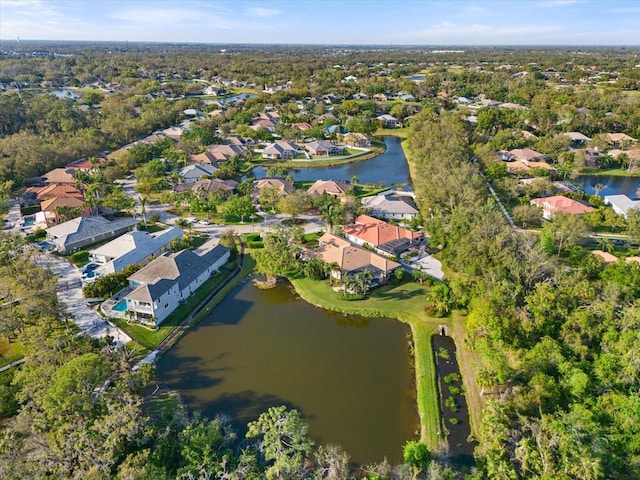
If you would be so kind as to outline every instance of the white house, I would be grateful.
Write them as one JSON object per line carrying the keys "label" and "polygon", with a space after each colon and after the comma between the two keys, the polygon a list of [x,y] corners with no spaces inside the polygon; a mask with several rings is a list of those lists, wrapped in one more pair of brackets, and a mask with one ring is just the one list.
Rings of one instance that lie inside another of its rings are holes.
{"label": "white house", "polygon": [[391,115],[387,114],[383,114],[375,118],[380,121],[384,122],[385,127],[388,128],[395,128],[399,126],[399,123],[397,118]]}
{"label": "white house", "polygon": [[183,236],[183,231],[175,226],[152,234],[139,230],[135,230],[121,236],[95,249],[89,251],[90,260],[100,265],[95,271],[98,276],[119,272],[129,265],[143,262],[154,256],[158,256],[162,254],[163,249],[167,248],[172,240]]}
{"label": "white house", "polygon": [[628,214],[629,210],[634,209],[640,209],[640,200],[632,200],[624,194],[617,195],[612,195],[604,196],[604,200],[605,204],[610,205],[614,211],[616,213],[626,219]]}
{"label": "white house", "polygon": [[413,202],[411,196],[405,196],[401,197],[382,194],[362,198],[361,201],[363,207],[371,209],[371,214],[376,217],[392,219],[399,219],[410,220],[414,218],[418,215],[418,211]]}
{"label": "white house", "polygon": [[126,232],[135,225],[139,224],[138,220],[127,217],[111,221],[99,216],[92,216],[90,217],[79,217],[47,229],[47,240],[55,244],[57,251],[68,254],[76,251],[88,245],[111,239]]}
{"label": "white house", "polygon": [[179,174],[182,178],[184,183],[189,185],[193,184],[202,179],[203,176],[206,175],[211,176],[218,168],[210,164],[204,163],[194,164],[188,165],[179,170]]}
{"label": "white house", "polygon": [[134,289],[124,297],[127,305],[127,311],[131,311],[136,319],[141,322],[156,326],[166,319],[172,312],[212,276],[223,265],[229,260],[230,252],[227,248],[219,245],[200,257],[189,250],[165,254],[154,260],[128,278],[130,287]]}

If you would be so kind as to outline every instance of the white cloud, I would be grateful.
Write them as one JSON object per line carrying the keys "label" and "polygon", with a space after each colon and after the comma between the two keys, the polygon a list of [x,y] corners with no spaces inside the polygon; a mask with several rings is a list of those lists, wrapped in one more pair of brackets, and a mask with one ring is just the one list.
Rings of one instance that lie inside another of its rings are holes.
{"label": "white cloud", "polygon": [[585,0],[545,0],[538,3],[537,5],[541,7],[559,7],[568,6],[581,3],[584,3]]}
{"label": "white cloud", "polygon": [[251,16],[263,18],[271,17],[279,15],[281,13],[279,10],[260,7],[252,7],[246,9],[246,13]]}

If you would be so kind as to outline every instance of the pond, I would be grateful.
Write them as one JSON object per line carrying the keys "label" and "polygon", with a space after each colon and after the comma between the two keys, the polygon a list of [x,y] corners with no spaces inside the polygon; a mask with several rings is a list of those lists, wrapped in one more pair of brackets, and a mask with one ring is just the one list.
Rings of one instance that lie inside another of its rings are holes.
{"label": "pond", "polygon": [[298,409],[310,426],[310,435],[319,444],[335,443],[342,446],[356,463],[381,462],[385,457],[391,462],[402,462],[402,448],[406,441],[414,439],[419,428],[414,384],[415,379],[407,344],[408,327],[397,320],[364,318],[333,313],[314,307],[297,297],[289,284],[278,284],[274,289],[260,290],[247,281],[238,287],[204,320],[159,360],[157,365],[158,379],[163,385],[179,390],[188,406],[202,411],[210,417],[223,413],[231,415],[242,437],[247,423],[272,406],[284,405]]}
{"label": "pond", "polygon": [[221,104],[232,103],[241,100],[258,97],[256,96],[258,95],[251,93],[239,93],[241,94],[234,95],[227,97],[223,97],[215,99],[215,101]]}
{"label": "pond", "polygon": [[[330,180],[343,180],[350,181],[354,176],[358,177],[359,183],[363,184],[370,183],[390,187],[394,184],[400,184],[411,189],[410,176],[407,161],[402,147],[400,138],[386,135],[383,139],[386,145],[386,150],[382,155],[366,160],[347,163],[343,165],[327,167],[314,167],[297,169],[290,172],[295,181],[314,181],[318,179]],[[256,167],[253,171],[256,178],[264,178],[267,170],[262,167]]]}
{"label": "pond", "polygon": [[67,98],[76,100],[80,98],[80,96],[78,93],[71,90],[65,89],[56,89],[58,90],[53,90],[45,93],[56,95],[56,97],[61,98]]}
{"label": "pond", "polygon": [[624,194],[632,199],[636,197],[636,193],[640,185],[640,177],[610,176],[582,175],[575,181],[584,188],[585,192],[591,195],[595,195],[595,185],[600,184],[604,186],[599,193],[600,197],[607,195]]}

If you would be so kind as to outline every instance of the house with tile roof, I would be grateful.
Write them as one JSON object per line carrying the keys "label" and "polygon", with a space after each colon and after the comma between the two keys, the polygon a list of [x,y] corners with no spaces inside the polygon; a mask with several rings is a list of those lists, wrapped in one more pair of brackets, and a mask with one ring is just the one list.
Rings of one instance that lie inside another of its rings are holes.
{"label": "house with tile roof", "polygon": [[626,134],[622,133],[608,133],[604,135],[606,140],[610,147],[615,148],[620,148],[625,145],[629,145],[634,144],[638,141],[636,139]]}
{"label": "house with tile roof", "polygon": [[89,217],[79,217],[64,223],[46,229],[47,240],[56,245],[56,251],[67,254],[74,252],[88,245],[111,239],[124,233],[140,222],[138,220],[128,217],[110,221],[103,217],[99,216],[93,216]]}
{"label": "house with tile roof", "polygon": [[183,231],[176,227],[170,227],[161,231],[153,233],[137,230],[126,233],[103,245],[89,251],[89,257],[91,261],[99,264],[95,271],[98,276],[119,272],[129,265],[146,262],[149,258],[161,255],[164,249],[168,248],[171,241],[183,237]]}
{"label": "house with tile roof", "polygon": [[62,185],[75,185],[77,180],[73,177],[76,170],[73,168],[56,168],[46,173],[42,176],[45,184],[49,185],[53,184]]}
{"label": "house with tile roof", "polygon": [[285,196],[291,194],[295,189],[292,181],[279,178],[265,178],[254,181],[253,186],[253,197],[258,198],[261,190],[272,187],[276,187],[278,191],[281,196]]}
{"label": "house with tile roof", "polygon": [[294,143],[283,141],[277,141],[270,144],[265,147],[262,152],[262,157],[269,159],[293,159],[297,154],[299,150],[299,146]]}
{"label": "house with tile roof", "polygon": [[344,199],[349,194],[353,192],[354,186],[347,182],[336,180],[324,180],[318,179],[314,183],[306,192],[310,195],[316,196],[325,194],[335,196]]}
{"label": "house with tile roof", "polygon": [[192,184],[180,184],[176,186],[176,192],[183,192],[189,190],[193,191],[202,198],[206,198],[210,194],[219,194],[223,199],[236,192],[238,182],[234,180],[224,180],[216,178],[211,178],[209,179],[202,179]]}
{"label": "house with tile roof", "polygon": [[165,253],[142,268],[128,278],[129,286],[133,290],[124,296],[128,309],[137,321],[151,325],[156,326],[163,322],[173,311],[200,287],[229,260],[230,252],[225,246],[218,245],[206,253],[200,256],[188,249],[172,253]]}
{"label": "house with tile roof", "polygon": [[337,145],[325,140],[319,140],[304,144],[304,149],[312,155],[315,156],[338,156],[343,154],[345,147]]}
{"label": "house with tile roof", "polygon": [[559,195],[533,199],[529,202],[543,209],[543,218],[550,221],[556,213],[565,213],[575,215],[582,215],[594,211],[594,208],[583,203],[567,197]]}
{"label": "house with tile roof", "polygon": [[343,227],[343,233],[348,240],[358,245],[371,247],[381,254],[392,255],[397,255],[405,251],[417,242],[422,236],[421,234],[402,227],[400,227],[366,215],[361,215],[356,218],[354,224]]}
{"label": "house with tile roof", "polygon": [[84,198],[70,197],[56,197],[41,202],[41,211],[36,213],[35,218],[35,227],[46,228],[60,223],[60,215],[61,209],[65,209],[70,212],[77,212],[78,216],[87,217],[91,215],[90,208],[85,205]]}
{"label": "house with tile roof", "polygon": [[390,276],[401,265],[396,262],[365,248],[354,244],[336,235],[330,233],[326,233],[318,239],[319,245],[311,254],[316,257],[321,259],[326,263],[338,267],[331,270],[331,276],[339,280],[368,270],[373,276],[372,284],[383,284],[387,282]]}

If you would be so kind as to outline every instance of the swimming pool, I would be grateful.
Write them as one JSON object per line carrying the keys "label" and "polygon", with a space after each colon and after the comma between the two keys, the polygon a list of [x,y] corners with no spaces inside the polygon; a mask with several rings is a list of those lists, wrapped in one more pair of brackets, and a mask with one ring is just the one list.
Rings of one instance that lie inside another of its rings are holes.
{"label": "swimming pool", "polygon": [[125,312],[127,309],[127,304],[126,300],[121,300],[120,302],[115,305],[112,309],[112,310],[120,312]]}
{"label": "swimming pool", "polygon": [[35,217],[33,216],[24,216],[23,219],[22,226],[25,228],[34,226],[35,222]]}

